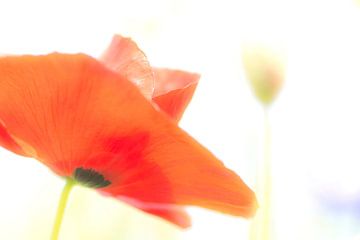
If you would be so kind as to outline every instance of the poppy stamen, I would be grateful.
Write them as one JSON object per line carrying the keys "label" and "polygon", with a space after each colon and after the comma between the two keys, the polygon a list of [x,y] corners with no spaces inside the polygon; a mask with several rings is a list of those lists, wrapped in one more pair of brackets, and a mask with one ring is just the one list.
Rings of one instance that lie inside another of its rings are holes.
{"label": "poppy stamen", "polygon": [[81,167],[75,169],[73,176],[76,181],[82,185],[83,185],[90,188],[102,188],[107,186],[111,184],[110,180],[106,180],[102,174],[93,169],[85,169]]}

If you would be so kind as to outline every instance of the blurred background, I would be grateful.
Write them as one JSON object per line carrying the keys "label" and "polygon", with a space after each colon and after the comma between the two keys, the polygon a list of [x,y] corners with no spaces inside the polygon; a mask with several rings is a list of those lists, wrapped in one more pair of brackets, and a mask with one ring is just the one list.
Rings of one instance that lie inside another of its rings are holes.
{"label": "blurred background", "polygon": [[[273,190],[273,232],[276,240],[300,240],[304,239],[351,240],[360,239],[360,93],[360,4],[355,0],[267,0],[226,0],[218,1],[186,0],[42,1],[0,0],[0,54],[46,53],[55,51],[72,53],[81,51],[97,58],[107,46],[114,33],[132,37],[148,56],[151,66],[177,68],[201,73],[202,78],[192,102],[184,116],[181,126],[219,157],[229,167],[235,170],[250,186],[255,187],[256,163],[262,156],[263,128],[263,109],[252,92],[245,75],[241,56],[244,43],[262,42],[281,50],[287,55],[285,84],[270,110],[270,120],[272,132]],[[118,201],[100,196],[91,190],[76,188],[72,196],[61,233],[62,239],[100,239],[143,240],[248,239],[249,221],[220,214],[197,208],[189,208],[193,221],[193,227],[185,231],[180,231],[171,225],[144,214]],[[43,240],[49,237],[58,200],[64,182],[37,161],[20,157],[0,149],[0,239],[22,240],[31,239]]]}

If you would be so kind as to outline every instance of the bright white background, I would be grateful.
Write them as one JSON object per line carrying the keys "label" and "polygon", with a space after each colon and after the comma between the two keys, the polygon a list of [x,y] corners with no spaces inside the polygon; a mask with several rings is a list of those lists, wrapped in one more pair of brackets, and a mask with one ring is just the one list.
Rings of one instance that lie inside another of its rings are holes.
{"label": "bright white background", "polygon": [[[52,1],[40,1],[0,0],[0,54],[46,53],[54,51],[65,52],[84,52],[96,57],[104,50],[115,32],[134,38],[148,56],[152,65],[184,69],[201,73],[202,78],[196,94],[181,124],[183,128],[210,149],[230,167],[238,172],[250,186],[254,185],[255,163],[260,156],[262,139],[262,109],[253,96],[244,76],[241,60],[241,47],[243,42],[255,39],[280,45],[287,50],[288,58],[286,84],[270,112],[273,136],[274,185],[275,197],[274,229],[277,240],[328,239],[353,240],[360,236],[360,83],[360,7],[350,0],[256,1],[244,0],[198,1],[192,0]],[[62,239],[70,240],[75,239],[192,239],[247,239],[248,221],[194,208],[190,209],[194,224],[190,230],[181,232],[166,224],[144,215],[114,200],[101,197],[89,190],[77,189],[73,195],[63,229]],[[1,149],[0,156],[0,239],[20,240],[33,239],[48,239],[57,203],[64,182],[35,160],[20,157]]]}

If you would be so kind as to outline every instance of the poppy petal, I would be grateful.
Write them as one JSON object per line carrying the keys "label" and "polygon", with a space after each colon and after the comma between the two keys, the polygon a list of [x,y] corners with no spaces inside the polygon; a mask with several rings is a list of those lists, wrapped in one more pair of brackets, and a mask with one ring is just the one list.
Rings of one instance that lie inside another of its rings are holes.
{"label": "poppy petal", "polygon": [[151,98],[154,90],[154,82],[153,73],[145,54],[140,50],[136,43],[129,38],[125,38],[119,35],[115,35],[113,38],[111,43],[100,59],[107,67],[116,72],[123,75],[131,81],[138,86],[141,91],[147,98]]}
{"label": "poppy petal", "polygon": [[184,209],[179,206],[168,205],[162,204],[145,204],[139,201],[130,198],[120,197],[119,199],[147,213],[164,219],[182,228],[187,228],[191,226],[191,220],[189,216]]}
{"label": "poppy petal", "polygon": [[182,228],[187,228],[191,226],[191,220],[189,216],[184,210],[178,209],[170,209],[172,208],[166,209],[157,208],[149,209],[147,208],[143,209],[139,208],[142,210],[148,213],[164,219]]}
{"label": "poppy petal", "polygon": [[84,55],[51,54],[43,56],[0,57],[0,118],[9,135],[22,142],[29,150],[33,150],[33,155],[61,176],[76,177],[75,173],[91,173],[104,183],[90,182],[92,187],[103,187],[98,190],[120,199],[124,197],[135,199],[146,206],[193,205],[207,208],[235,215],[249,217],[255,212],[256,200],[254,194],[236,174],[227,168],[212,154],[182,130],[162,112],[156,111],[152,105],[130,81],[108,69],[91,57]]}
{"label": "poppy petal", "polygon": [[[97,155],[111,150],[111,146],[105,146],[97,143],[112,136],[132,136],[134,132],[133,124],[137,125],[136,121],[144,121],[141,111],[148,111],[153,110],[152,106],[142,95],[136,87],[123,77],[109,70],[96,60],[83,54],[71,55],[57,53],[43,56],[12,56],[0,58],[0,118],[10,136],[16,139],[17,143],[21,142],[31,154],[54,170],[58,175],[67,176],[72,175],[77,164],[85,162]],[[106,162],[102,162],[100,166],[107,166]],[[148,106],[141,109],[142,105]]]}
{"label": "poppy petal", "polygon": [[255,195],[235,173],[225,167],[218,159],[202,146],[175,125],[160,115],[155,116],[157,117],[152,117],[153,124],[152,128],[148,129],[149,139],[144,148],[141,155],[141,163],[137,167],[129,166],[114,167],[111,171],[117,171],[122,173],[122,178],[121,183],[113,185],[103,190],[113,196],[118,197],[124,196],[142,201],[145,204],[170,204],[199,206],[238,216],[251,217],[254,213],[257,207]]}
{"label": "poppy petal", "polygon": [[6,129],[2,124],[0,121],[0,145],[5,148],[15,153],[20,155],[27,156],[27,155],[15,140],[10,136]]}
{"label": "poppy petal", "polygon": [[180,120],[195,91],[200,75],[194,73],[190,73],[178,70],[162,69],[158,68],[154,68],[155,83],[155,87],[154,91],[153,100],[158,106],[172,118],[176,121]]}

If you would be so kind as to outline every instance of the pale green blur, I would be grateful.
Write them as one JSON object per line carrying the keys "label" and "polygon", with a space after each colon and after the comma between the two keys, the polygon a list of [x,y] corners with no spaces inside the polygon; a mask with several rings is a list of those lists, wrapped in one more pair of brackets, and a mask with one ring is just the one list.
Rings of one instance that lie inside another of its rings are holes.
{"label": "pale green blur", "polygon": [[243,54],[242,54],[245,72],[250,83],[253,91],[256,96],[263,104],[268,105],[274,101],[280,90],[283,84],[284,80],[285,62],[284,56],[269,46],[265,46],[261,44],[253,43],[253,45],[245,45],[243,48]]}

